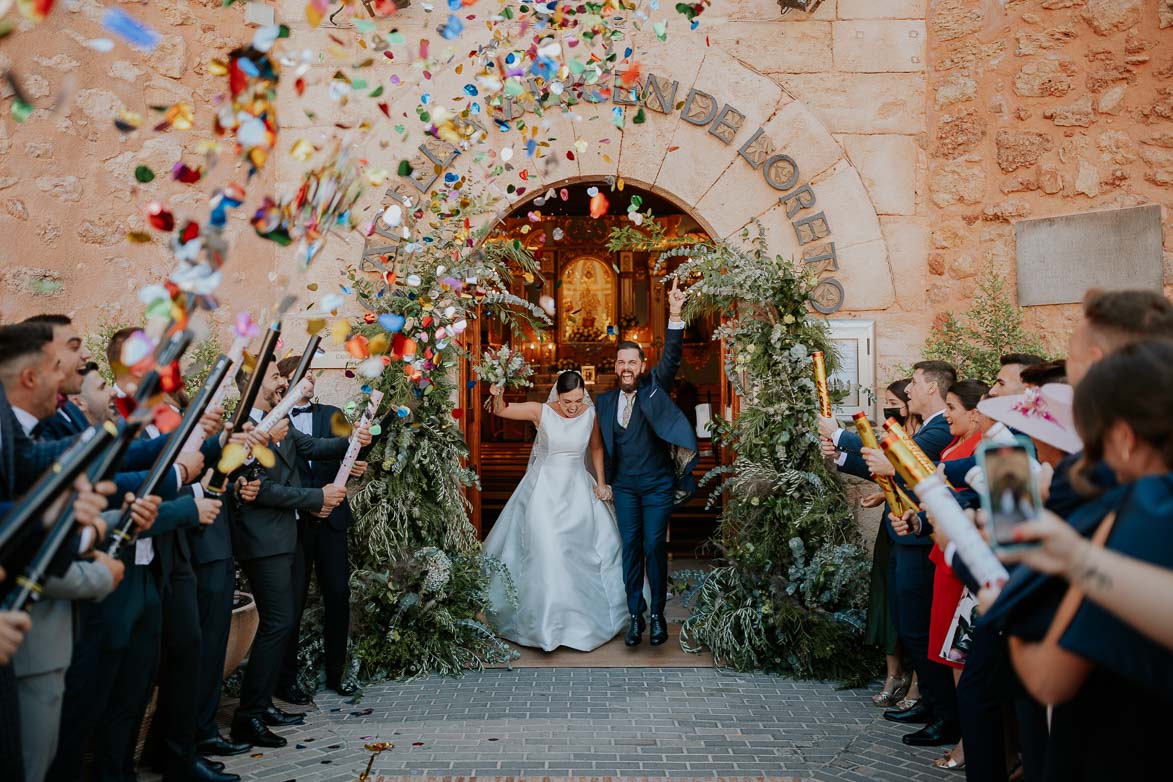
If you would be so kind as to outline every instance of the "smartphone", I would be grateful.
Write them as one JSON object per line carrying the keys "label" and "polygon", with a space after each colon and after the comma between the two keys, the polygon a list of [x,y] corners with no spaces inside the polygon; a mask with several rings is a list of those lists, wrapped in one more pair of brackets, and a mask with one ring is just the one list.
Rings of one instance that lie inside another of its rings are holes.
{"label": "smartphone", "polygon": [[1031,545],[1014,541],[1014,530],[1017,525],[1036,519],[1041,515],[1042,505],[1039,488],[1032,465],[1035,456],[1033,446],[1028,438],[1016,436],[1014,444],[984,441],[976,450],[976,459],[985,480],[985,491],[981,492],[981,502],[986,514],[992,548],[998,549],[1016,548]]}

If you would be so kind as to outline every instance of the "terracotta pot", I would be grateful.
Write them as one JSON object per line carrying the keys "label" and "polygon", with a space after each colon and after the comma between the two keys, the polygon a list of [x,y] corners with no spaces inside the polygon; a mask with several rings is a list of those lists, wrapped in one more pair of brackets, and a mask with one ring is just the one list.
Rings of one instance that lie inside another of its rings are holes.
{"label": "terracotta pot", "polygon": [[250,593],[235,592],[235,603],[242,603],[233,609],[223,674],[226,677],[240,665],[249,653],[259,626],[259,617],[255,601]]}

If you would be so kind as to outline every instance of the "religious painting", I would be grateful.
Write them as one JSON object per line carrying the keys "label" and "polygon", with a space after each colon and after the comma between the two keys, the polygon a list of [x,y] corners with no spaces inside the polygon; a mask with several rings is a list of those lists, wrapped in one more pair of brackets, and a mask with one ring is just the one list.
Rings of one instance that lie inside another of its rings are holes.
{"label": "religious painting", "polygon": [[620,268],[621,273],[631,273],[633,270],[633,252],[619,252]]}
{"label": "religious painting", "polygon": [[584,382],[589,385],[595,384],[596,380],[596,366],[592,365],[583,365],[581,368],[581,372]]}
{"label": "religious painting", "polygon": [[567,264],[561,272],[559,290],[560,335],[563,342],[588,343],[613,340],[617,319],[617,279],[611,267],[603,261],[592,256],[582,256]]}

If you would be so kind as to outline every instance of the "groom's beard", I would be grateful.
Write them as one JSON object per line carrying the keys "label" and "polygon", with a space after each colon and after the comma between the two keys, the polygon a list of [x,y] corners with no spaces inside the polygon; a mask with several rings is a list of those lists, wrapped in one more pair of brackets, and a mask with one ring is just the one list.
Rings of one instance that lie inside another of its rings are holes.
{"label": "groom's beard", "polygon": [[638,382],[640,375],[637,373],[625,373],[619,373],[619,386],[622,391],[629,392],[636,390],[638,386]]}

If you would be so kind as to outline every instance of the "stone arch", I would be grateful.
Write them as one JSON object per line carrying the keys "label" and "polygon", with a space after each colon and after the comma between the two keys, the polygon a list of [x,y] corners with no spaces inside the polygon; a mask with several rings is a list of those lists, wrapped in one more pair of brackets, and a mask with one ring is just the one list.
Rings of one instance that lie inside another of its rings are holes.
{"label": "stone arch", "polygon": [[[541,123],[541,138],[557,139],[538,156],[528,157],[516,130],[502,135],[488,116],[481,119],[492,152],[458,150],[431,140],[418,148],[413,167],[426,180],[434,173],[459,177],[465,192],[499,197],[496,213],[477,218],[483,223],[496,221],[535,195],[567,184],[624,180],[673,201],[715,237],[735,241],[744,229],[760,224],[772,252],[816,264],[825,283],[822,292],[830,296],[822,311],[855,312],[888,308],[896,301],[887,247],[876,210],[860,175],[838,142],[808,108],[772,79],[757,73],[722,50],[660,41],[643,35],[636,48],[642,53],[639,102],[622,90],[607,103],[580,103],[568,110],[520,117],[526,124]],[[415,86],[434,97],[460,94],[469,77],[450,68]],[[416,204],[431,187],[399,179],[387,192],[387,198],[407,198]],[[496,156],[504,146],[513,146],[513,159],[496,175],[487,174],[486,155]],[[419,92],[396,101],[398,112],[414,113]],[[385,237],[373,236],[367,251],[386,245]]]}

